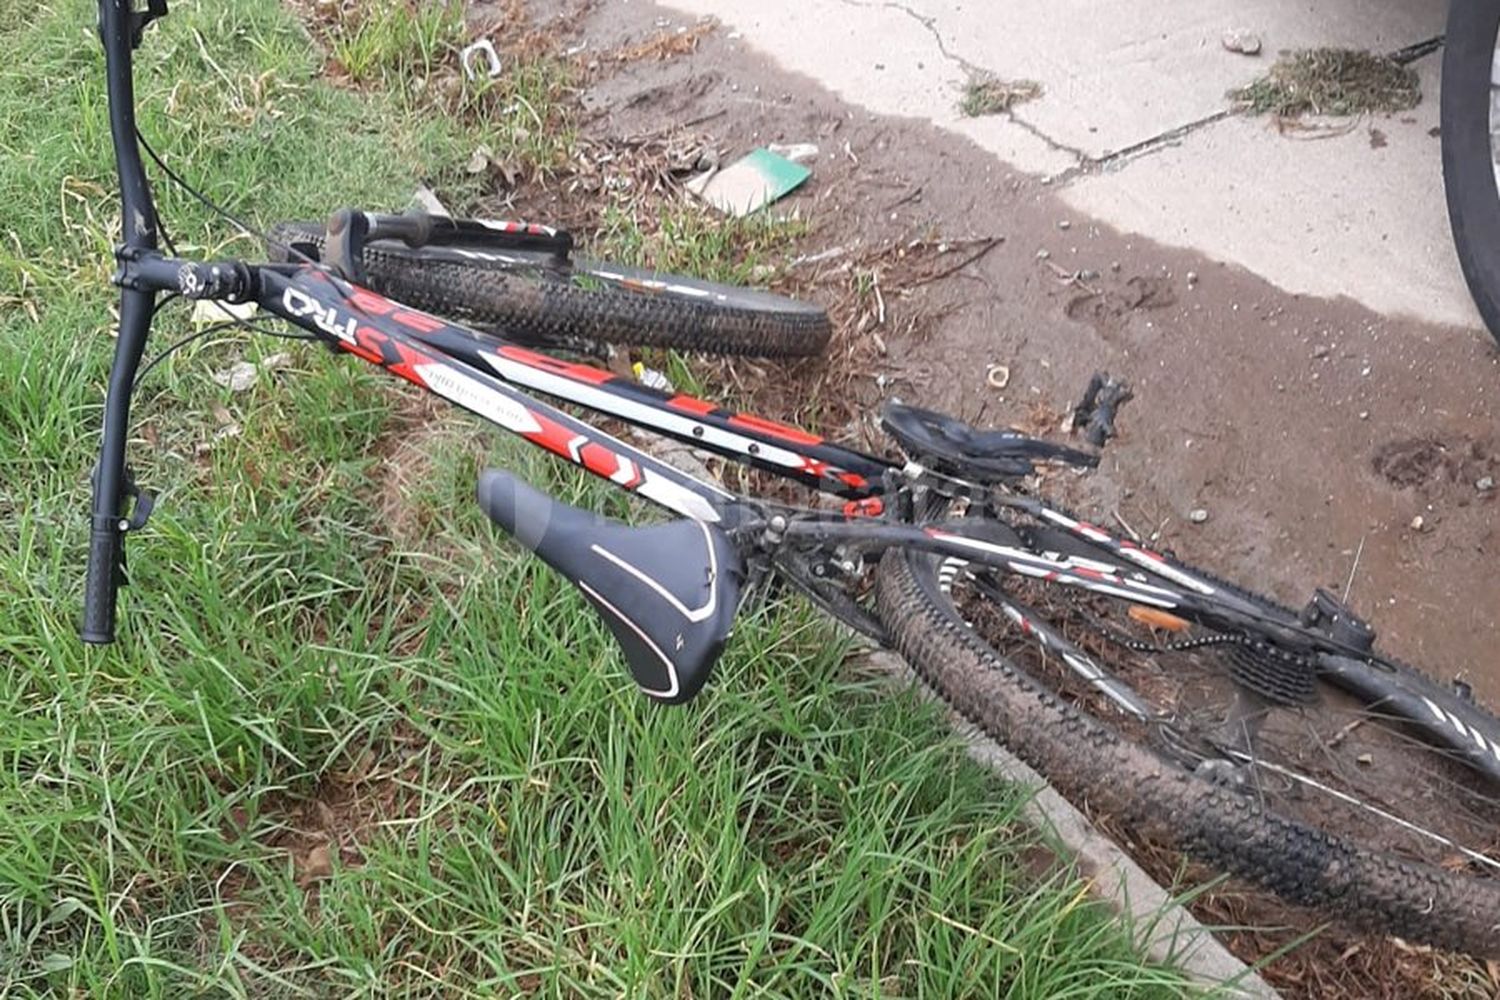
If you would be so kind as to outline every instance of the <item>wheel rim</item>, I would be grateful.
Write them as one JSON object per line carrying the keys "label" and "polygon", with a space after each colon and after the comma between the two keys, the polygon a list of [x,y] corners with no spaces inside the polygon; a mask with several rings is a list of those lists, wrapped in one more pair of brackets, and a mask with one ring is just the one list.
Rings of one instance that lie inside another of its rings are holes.
{"label": "wheel rim", "polygon": [[[1161,634],[1130,618],[1118,601],[1101,600],[1053,586],[991,575],[950,558],[932,564],[937,583],[966,623],[994,648],[1080,708],[1204,776],[1251,792],[1270,811],[1319,827],[1373,849],[1485,878],[1500,878],[1500,792],[1451,756],[1424,744],[1396,720],[1320,684],[1318,704],[1304,707],[1268,707],[1262,702],[1243,706],[1223,651],[1236,645],[1154,656],[1128,651],[1103,637],[1106,631],[1137,641],[1161,643]],[[1147,706],[1151,719],[1134,718],[1128,702],[1133,698]],[[1256,728],[1252,737],[1235,739],[1234,727]],[[1074,663],[1064,644],[1084,654],[1085,664]],[[1197,628],[1173,641],[1207,638]],[[1018,628],[1015,607],[1029,620]]]}
{"label": "wheel rim", "polygon": [[1491,61],[1489,115],[1489,124],[1491,159],[1498,187],[1500,187],[1500,35],[1498,33]]}

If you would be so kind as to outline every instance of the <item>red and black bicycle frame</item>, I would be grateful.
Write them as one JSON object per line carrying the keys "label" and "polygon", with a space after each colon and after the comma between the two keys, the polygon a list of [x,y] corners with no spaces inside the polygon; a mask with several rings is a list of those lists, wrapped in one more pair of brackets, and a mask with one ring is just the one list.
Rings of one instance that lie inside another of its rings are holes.
{"label": "red and black bicycle frame", "polygon": [[[165,258],[158,252],[158,222],[136,135],[131,58],[148,23],[166,13],[166,0],[99,0],[99,31],[105,50],[111,131],[121,190],[123,234],[115,280],[122,290],[116,354],[109,378],[99,459],[94,471],[90,547],[81,636],[88,643],[109,643],[114,639],[117,591],[123,580],[125,534],[143,525],[152,505],[125,465],[131,398],[160,293],[234,302],[253,301],[341,351],[356,355],[680,516],[724,525],[765,520],[760,546],[786,545],[835,554],[846,565],[893,547],[921,549],[959,561],[1102,593],[1226,631],[1242,631],[1318,657],[1324,676],[1412,721],[1440,743],[1462,749],[1478,727],[1409,691],[1394,699],[1378,684],[1361,691],[1375,674],[1358,666],[1383,662],[1291,613],[1277,613],[1162,556],[1029,499],[1010,497],[1002,503],[1049,527],[1058,545],[1037,534],[1024,538],[1002,519],[981,518],[975,535],[960,521],[919,524],[883,506],[890,495],[924,479],[923,469],[884,461],[774,421],[728,410],[688,396],[661,392],[595,368],[559,360],[400,305],[312,265],[252,265],[241,262],[199,263]],[[782,476],[847,501],[844,517],[812,511],[781,512],[694,477],[530,396],[536,391]],[[1499,745],[1473,762],[1500,778]],[[974,487],[982,503],[990,491]]]}
{"label": "red and black bicycle frame", "polygon": [[663,392],[589,365],[561,360],[406,307],[307,265],[292,270],[260,268],[257,300],[263,308],[311,332],[333,346],[375,364],[627,490],[636,492],[679,514],[701,520],[718,520],[733,496],[529,396],[529,389],[782,476],[808,487],[859,503],[861,511],[872,512],[900,468],[884,460],[837,445],[804,431],[766,418],[731,411],[687,395]]}
{"label": "red and black bicycle frame", "polygon": [[[192,298],[252,301],[336,347],[381,367],[682,516],[720,522],[755,506],[529,396],[527,390],[552,396],[845,498],[847,513],[870,517],[882,513],[884,493],[903,481],[903,468],[778,422],[727,410],[696,398],[658,391],[589,366],[565,362],[393,303],[313,265],[251,265],[240,262],[201,263],[164,258],[159,252],[157,219],[137,140],[132,73],[133,51],[150,21],[166,13],[165,3],[154,0],[142,11],[130,0],[99,0],[99,27],[106,55],[111,130],[120,182],[124,229],[115,279],[122,289],[119,336],[109,383],[99,461],[94,472],[93,518],[82,636],[89,643],[109,643],[114,637],[116,595],[123,578],[125,534],[143,524],[150,498],[136,487],[125,463],[131,397],[160,292]],[[865,522],[863,537],[888,545],[911,545],[1006,565],[1015,552],[1008,545],[990,553],[972,550],[979,543],[886,519]],[[1125,577],[1062,560],[1047,569],[1060,582],[1104,588]],[[822,530],[815,519],[799,524],[799,531]]]}
{"label": "red and black bicycle frame", "polygon": [[190,299],[253,301],[326,342],[420,386],[607,480],[689,518],[720,522],[764,509],[682,471],[527,394],[537,391],[844,498],[846,515],[859,515],[858,523],[839,523],[838,515],[801,517],[789,528],[802,544],[855,548],[916,547],[1186,613],[1254,615],[1256,610],[1173,568],[1167,561],[1083,524],[1059,523],[1059,527],[1119,562],[1029,551],[1023,543],[970,538],[938,526],[922,527],[881,515],[887,493],[907,482],[907,469],[778,422],[728,410],[690,396],[661,392],[596,368],[557,359],[394,303],[314,265],[252,265],[241,262],[200,263],[166,258],[159,253],[156,214],[137,142],[132,75],[133,51],[149,21],[165,13],[165,4],[154,0],[142,11],[129,0],[99,0],[101,38],[106,52],[111,128],[120,180],[124,230],[115,280],[122,288],[119,337],[108,389],[101,454],[95,471],[92,531],[82,635],[90,643],[112,642],[125,534],[142,524],[150,506],[125,467],[130,401],[159,293],[176,293]]}

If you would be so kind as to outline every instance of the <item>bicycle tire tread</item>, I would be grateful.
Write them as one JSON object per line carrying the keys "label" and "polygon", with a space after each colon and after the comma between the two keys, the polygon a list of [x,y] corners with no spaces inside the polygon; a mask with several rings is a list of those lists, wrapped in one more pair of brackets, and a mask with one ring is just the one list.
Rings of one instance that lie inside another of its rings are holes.
{"label": "bicycle tire tread", "polygon": [[[692,352],[774,358],[817,355],[825,348],[833,332],[827,314],[817,309],[762,310],[605,288],[585,289],[566,281],[544,281],[490,264],[467,264],[424,257],[420,250],[367,245],[362,256],[372,290],[415,308],[492,327],[519,343],[558,348],[573,348],[599,342],[631,346],[668,348]],[[325,239],[321,228],[310,224],[280,222],[270,233],[272,245],[314,244],[322,252]]]}
{"label": "bicycle tire tread", "polygon": [[1489,882],[1380,854],[1263,810],[1252,797],[1199,778],[1073,707],[988,646],[940,595],[934,574],[918,569],[921,554],[895,549],[883,558],[877,574],[876,605],[900,652],[926,684],[958,712],[1019,755],[1071,800],[1087,802],[1151,837],[1215,867],[1257,883],[1293,903],[1336,916],[1352,926],[1490,958],[1500,957],[1500,881]]}

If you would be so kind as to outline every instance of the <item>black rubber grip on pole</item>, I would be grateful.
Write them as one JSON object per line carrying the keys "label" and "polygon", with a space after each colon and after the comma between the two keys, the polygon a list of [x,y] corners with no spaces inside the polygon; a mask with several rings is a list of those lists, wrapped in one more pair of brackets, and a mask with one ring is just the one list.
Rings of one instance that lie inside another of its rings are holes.
{"label": "black rubber grip on pole", "polygon": [[86,579],[81,637],[85,643],[96,645],[108,644],[114,642],[117,594],[120,580],[119,563],[122,551],[122,536],[117,524],[106,527],[94,526],[91,535]]}

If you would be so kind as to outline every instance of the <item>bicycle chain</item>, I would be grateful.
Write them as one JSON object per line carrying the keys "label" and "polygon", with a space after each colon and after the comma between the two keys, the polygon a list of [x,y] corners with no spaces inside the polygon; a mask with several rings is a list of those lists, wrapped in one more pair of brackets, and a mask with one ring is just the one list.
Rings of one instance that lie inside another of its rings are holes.
{"label": "bicycle chain", "polygon": [[[1252,602],[1297,618],[1299,613],[1280,602],[1225,579],[1214,573],[1183,561],[1169,548],[1161,547],[1155,550],[1183,571],[1191,573],[1207,582]],[[1378,654],[1380,660],[1402,671],[1441,687],[1448,687],[1429,672],[1383,651]],[[1252,644],[1256,641],[1245,635],[1225,636],[1188,641],[1194,643],[1202,642],[1208,645],[1232,643]],[[1052,509],[1076,521],[1083,520],[1066,506],[1035,498]],[[1163,647],[1142,643],[1149,648],[1134,650],[1143,653],[1180,651],[1172,647]],[[1470,705],[1500,723],[1500,715],[1486,707],[1470,700]],[[1137,640],[1128,640],[1120,645],[1128,646]]]}

